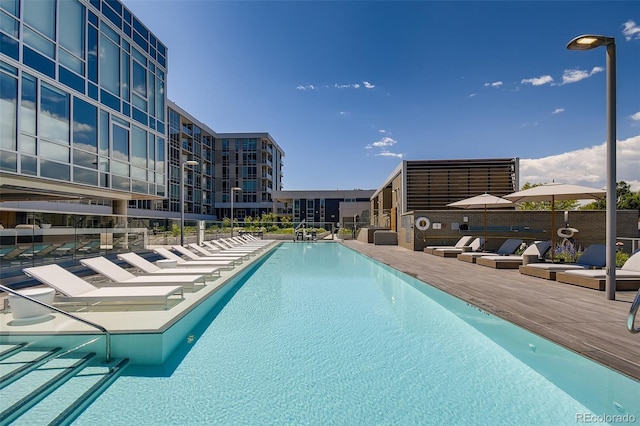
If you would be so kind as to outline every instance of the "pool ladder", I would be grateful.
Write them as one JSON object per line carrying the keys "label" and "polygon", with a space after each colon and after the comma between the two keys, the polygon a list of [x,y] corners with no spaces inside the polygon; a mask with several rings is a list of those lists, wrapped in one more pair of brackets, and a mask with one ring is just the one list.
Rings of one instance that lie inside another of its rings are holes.
{"label": "pool ladder", "polygon": [[628,317],[627,324],[628,331],[634,334],[640,333],[640,327],[636,328],[635,327],[634,323],[640,307],[640,289],[639,289],[632,304]]}

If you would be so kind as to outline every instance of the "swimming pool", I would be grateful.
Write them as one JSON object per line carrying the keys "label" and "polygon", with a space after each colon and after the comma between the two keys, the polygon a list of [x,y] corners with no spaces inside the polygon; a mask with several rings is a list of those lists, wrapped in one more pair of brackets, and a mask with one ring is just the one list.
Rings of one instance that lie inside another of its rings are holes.
{"label": "swimming pool", "polygon": [[308,243],[285,243],[273,251],[271,255],[249,273],[193,331],[167,363],[160,367],[131,367],[76,420],[75,424],[262,424],[569,424],[640,419],[640,384],[562,348],[338,244]]}

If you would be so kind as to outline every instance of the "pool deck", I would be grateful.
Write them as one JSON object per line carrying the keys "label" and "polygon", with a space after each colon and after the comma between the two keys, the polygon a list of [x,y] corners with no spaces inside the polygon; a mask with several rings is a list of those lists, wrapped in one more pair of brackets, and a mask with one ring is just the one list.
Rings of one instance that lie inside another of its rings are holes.
{"label": "pool deck", "polygon": [[626,327],[628,313],[636,293],[635,291],[616,291],[616,300],[607,300],[604,292],[519,274],[517,269],[497,269],[410,250],[397,246],[367,244],[356,240],[345,240],[344,245],[470,303],[490,313],[502,318],[640,381],[640,334],[631,334]]}

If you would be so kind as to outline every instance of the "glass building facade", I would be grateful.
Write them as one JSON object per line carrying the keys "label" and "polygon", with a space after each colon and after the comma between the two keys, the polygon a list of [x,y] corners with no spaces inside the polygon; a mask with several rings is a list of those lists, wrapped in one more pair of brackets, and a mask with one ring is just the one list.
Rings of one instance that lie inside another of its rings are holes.
{"label": "glass building facade", "polygon": [[44,182],[54,183],[61,194],[126,200],[135,199],[161,199],[167,196],[167,151],[166,82],[167,48],[129,10],[116,0],[0,0],[0,178],[27,191],[38,188]]}

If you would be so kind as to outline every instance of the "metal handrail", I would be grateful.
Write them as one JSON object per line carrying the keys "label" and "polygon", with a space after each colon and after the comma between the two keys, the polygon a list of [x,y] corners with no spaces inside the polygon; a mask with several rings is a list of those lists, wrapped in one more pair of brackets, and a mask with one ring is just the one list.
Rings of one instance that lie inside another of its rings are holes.
{"label": "metal handrail", "polygon": [[95,328],[104,333],[106,341],[105,346],[105,362],[110,362],[111,354],[111,334],[105,327],[82,318],[38,300],[4,286],[5,285],[0,285],[0,290],[4,291],[30,301],[44,307],[81,322]]}
{"label": "metal handrail", "polygon": [[634,326],[636,316],[640,307],[640,291],[639,289],[631,306],[630,311],[628,316],[627,325],[628,330],[633,334],[640,333],[640,327],[636,328]]}

